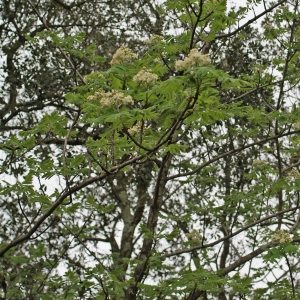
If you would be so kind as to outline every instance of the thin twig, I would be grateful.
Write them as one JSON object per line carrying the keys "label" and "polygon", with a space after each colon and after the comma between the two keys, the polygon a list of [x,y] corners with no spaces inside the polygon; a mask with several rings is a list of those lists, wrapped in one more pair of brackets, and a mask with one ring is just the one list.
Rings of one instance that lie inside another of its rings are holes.
{"label": "thin twig", "polygon": [[[66,167],[66,153],[68,141],[68,137],[70,136],[71,131],[73,127],[77,122],[80,116],[80,110],[79,110],[76,117],[75,118],[73,122],[68,130],[67,134],[64,140],[64,144],[63,148],[62,159],[63,167]],[[69,175],[65,175],[65,178],[68,191],[70,191],[70,186]],[[72,198],[72,193],[70,193],[70,201],[67,203],[65,204],[69,204],[72,203],[73,199]]]}
{"label": "thin twig", "polygon": [[286,254],[284,255],[288,266],[290,276],[292,289],[293,297],[294,299],[295,297],[295,289],[294,280],[291,268],[289,261],[289,260]]}
{"label": "thin twig", "polygon": [[[57,47],[68,63],[78,76],[85,85],[85,82],[83,77],[76,68],[69,57],[68,56],[63,50],[60,46],[57,46]],[[50,31],[51,30],[48,25],[45,18],[42,17],[38,10],[32,2],[31,0],[27,0],[27,1],[32,7],[35,12],[46,29]]]}
{"label": "thin twig", "polygon": [[160,258],[164,258],[173,256],[185,253],[188,253],[194,250],[202,249],[211,247],[216,245],[230,238],[235,236],[248,229],[252,227],[269,219],[276,217],[285,213],[299,209],[298,205],[295,207],[291,208],[269,215],[254,222],[250,224],[245,226],[238,230],[232,233],[230,233],[226,236],[215,241],[207,244],[201,245],[186,249],[176,251],[169,253],[163,254],[165,255],[160,256]]}

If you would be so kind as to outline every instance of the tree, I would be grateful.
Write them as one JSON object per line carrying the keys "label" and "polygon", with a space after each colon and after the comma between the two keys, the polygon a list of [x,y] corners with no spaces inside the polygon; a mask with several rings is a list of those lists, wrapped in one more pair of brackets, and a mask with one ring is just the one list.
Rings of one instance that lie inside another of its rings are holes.
{"label": "tree", "polygon": [[[225,0],[176,1],[169,0],[160,5],[147,1],[135,3],[124,1],[123,11],[112,1],[101,3],[90,1],[69,3],[60,1],[28,2],[4,2],[1,30],[2,50],[6,57],[2,73],[5,77],[1,114],[2,150],[1,215],[2,221],[0,257],[3,299],[298,299],[299,263],[298,253],[300,165],[299,152],[300,111],[298,103],[299,29],[299,1],[262,2],[265,11],[249,19],[247,13],[262,1],[248,1],[246,5],[228,11]],[[99,8],[106,12],[101,20]],[[254,27],[259,20],[261,28]]]}

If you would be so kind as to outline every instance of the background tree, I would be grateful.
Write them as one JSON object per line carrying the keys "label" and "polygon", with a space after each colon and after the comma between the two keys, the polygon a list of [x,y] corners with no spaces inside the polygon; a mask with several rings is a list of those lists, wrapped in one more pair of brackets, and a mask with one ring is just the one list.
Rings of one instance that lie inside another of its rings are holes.
{"label": "background tree", "polygon": [[[228,10],[225,1],[170,1],[160,5],[151,2],[125,3],[82,1],[71,4],[59,1],[45,2],[4,2],[2,9],[1,39],[3,47],[3,90],[1,115],[2,149],[1,215],[2,223],[0,257],[3,298],[10,299],[285,299],[299,298],[297,287],[298,283],[299,163],[298,143],[299,127],[298,89],[299,39],[298,1],[262,2],[265,11],[247,20],[247,12],[256,8],[256,1],[248,1],[247,6]],[[262,28],[255,29],[255,21],[261,21]]]}

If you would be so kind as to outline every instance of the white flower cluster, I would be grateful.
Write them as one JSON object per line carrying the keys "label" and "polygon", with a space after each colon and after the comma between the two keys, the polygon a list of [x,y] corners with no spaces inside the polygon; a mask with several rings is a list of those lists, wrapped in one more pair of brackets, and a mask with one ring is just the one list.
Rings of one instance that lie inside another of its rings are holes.
{"label": "white flower cluster", "polygon": [[100,89],[96,91],[94,95],[91,95],[87,97],[87,101],[92,101],[90,102],[99,101],[102,107],[105,107],[113,105],[118,106],[130,104],[134,104],[132,97],[128,95],[127,96],[125,95],[121,92],[114,90],[110,92],[105,92],[104,90]]}
{"label": "white flower cluster", "polygon": [[253,167],[260,166],[266,164],[266,161],[257,159],[255,159],[254,161],[253,159],[252,165]]}
{"label": "white flower cluster", "polygon": [[97,79],[99,80],[104,79],[104,76],[101,74],[91,73],[91,74],[84,76],[84,82],[87,84],[93,82],[93,81],[97,81]]}
{"label": "white flower cluster", "polygon": [[144,67],[133,77],[133,81],[138,84],[140,85],[147,86],[145,87],[153,86],[158,78],[158,76],[157,75],[152,73],[151,71]]}
{"label": "white flower cluster", "polygon": [[288,232],[286,232],[282,230],[277,230],[272,237],[272,242],[275,243],[285,244],[286,243],[291,243],[293,240]]}
{"label": "white flower cluster", "polygon": [[137,55],[134,53],[128,48],[124,46],[121,46],[116,52],[113,56],[113,57],[110,63],[112,65],[125,64],[130,63],[136,59],[137,59]]}
{"label": "white flower cluster", "polygon": [[297,170],[293,169],[292,169],[287,176],[287,178],[286,176],[287,181],[291,181],[296,179],[300,179],[300,174]]}
{"label": "white flower cluster", "polygon": [[293,129],[296,130],[300,130],[300,122],[295,122],[297,123],[293,124]]}
{"label": "white flower cluster", "polygon": [[191,232],[186,234],[186,237],[190,240],[194,242],[200,243],[201,241],[201,236],[199,232],[197,230],[193,229]]}
{"label": "white flower cluster", "polygon": [[145,44],[150,46],[158,42],[163,40],[163,37],[159,35],[154,34],[154,35],[151,36],[149,40],[147,40],[144,42]]}
{"label": "white flower cluster", "polygon": [[175,69],[178,71],[183,71],[195,66],[197,67],[207,65],[211,63],[211,60],[208,54],[203,54],[196,49],[193,49],[189,52],[188,57],[187,57],[183,60],[176,61],[175,65]]}
{"label": "white flower cluster", "polygon": [[142,122],[137,122],[134,126],[129,129],[128,130],[128,131],[130,135],[134,135],[139,133],[141,129]]}

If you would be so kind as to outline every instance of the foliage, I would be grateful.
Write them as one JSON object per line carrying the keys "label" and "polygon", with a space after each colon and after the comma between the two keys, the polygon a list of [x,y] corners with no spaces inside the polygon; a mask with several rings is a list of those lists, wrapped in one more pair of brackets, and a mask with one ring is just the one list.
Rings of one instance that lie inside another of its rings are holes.
{"label": "foliage", "polygon": [[[25,4],[15,1],[4,1],[0,28],[3,55],[7,55],[1,70],[4,77],[1,115],[1,184],[0,277],[3,299],[288,299],[297,299],[299,295],[299,219],[300,162],[299,149],[300,113],[298,101],[299,33],[299,9],[297,1],[264,2],[264,11],[251,18],[248,12],[256,8],[260,1],[249,1],[243,6],[229,9],[225,0],[178,1],[168,0],[163,3],[122,1],[122,5],[112,1],[76,1],[72,4],[61,1],[41,1],[37,4],[29,0]],[[260,28],[256,29],[255,22],[260,22]],[[25,14],[30,16],[23,22]]]}

